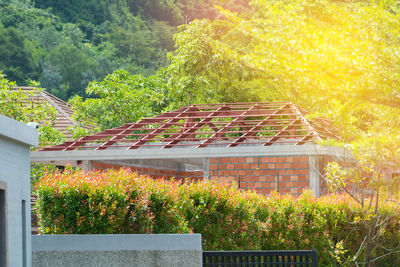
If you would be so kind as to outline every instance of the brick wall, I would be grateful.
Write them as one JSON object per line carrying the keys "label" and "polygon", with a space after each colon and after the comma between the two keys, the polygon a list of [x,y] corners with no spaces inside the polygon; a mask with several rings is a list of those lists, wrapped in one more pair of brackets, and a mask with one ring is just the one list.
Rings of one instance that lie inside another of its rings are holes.
{"label": "brick wall", "polygon": [[141,175],[145,175],[157,179],[168,179],[173,177],[177,179],[183,179],[188,178],[192,180],[199,180],[203,179],[203,171],[181,171],[161,169],[146,167],[125,166],[120,164],[114,164],[99,162],[93,162],[93,169],[112,169],[129,168],[131,171],[136,172]]}
{"label": "brick wall", "polygon": [[[281,193],[289,193],[295,195],[299,195],[305,189],[310,189],[309,172],[309,160],[308,156],[261,156],[259,157],[236,157],[210,158],[209,179],[228,184],[234,182],[242,189],[246,190],[250,189],[262,194],[266,195],[274,191]],[[146,175],[156,179],[161,178],[168,179],[172,177],[179,179],[188,178],[195,181],[203,179],[203,171],[180,171],[145,167],[125,166],[121,164],[113,164],[101,162],[93,162],[94,169],[105,169],[109,168],[118,169],[122,167],[129,168],[133,171],[139,174]],[[320,173],[320,191],[321,195],[328,193],[328,189],[327,184],[323,176],[325,165],[334,159],[330,156],[319,156],[318,164],[317,168]]]}
{"label": "brick wall", "polygon": [[276,156],[272,157],[241,157],[219,158],[210,158],[210,179],[229,184],[235,182],[241,189],[253,189],[257,192],[263,194],[267,194],[275,190],[281,193],[290,193],[294,195],[298,195],[305,189],[309,189],[309,164],[307,156]]}

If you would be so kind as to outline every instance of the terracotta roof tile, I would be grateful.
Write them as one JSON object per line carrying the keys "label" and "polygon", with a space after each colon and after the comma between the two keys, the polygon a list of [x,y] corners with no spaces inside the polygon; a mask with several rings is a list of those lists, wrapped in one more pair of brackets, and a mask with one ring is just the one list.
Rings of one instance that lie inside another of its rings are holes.
{"label": "terracotta roof tile", "polygon": [[[49,93],[45,91],[41,91],[38,95],[32,96],[34,97],[30,100],[35,103],[41,103],[46,102],[56,110],[56,118],[54,122],[54,127],[65,135],[66,140],[71,140],[72,138],[71,132],[67,130],[67,128],[77,124],[71,118],[73,112],[70,106],[64,101]],[[14,89],[22,90],[31,91],[35,89],[34,87],[14,87]]]}

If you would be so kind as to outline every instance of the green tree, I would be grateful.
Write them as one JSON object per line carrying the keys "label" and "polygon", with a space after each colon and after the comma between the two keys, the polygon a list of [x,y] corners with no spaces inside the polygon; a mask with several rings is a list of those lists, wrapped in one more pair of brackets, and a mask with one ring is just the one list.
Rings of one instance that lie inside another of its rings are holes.
{"label": "green tree", "polygon": [[266,79],[264,73],[245,64],[235,59],[226,56],[214,45],[218,42],[229,44],[242,43],[250,42],[248,40],[242,39],[241,34],[233,31],[229,26],[226,21],[220,20],[216,20],[212,22],[208,20],[195,20],[189,25],[181,26],[182,32],[175,36],[176,50],[169,55],[170,63],[168,71],[171,78],[169,82],[170,90],[170,94],[169,98],[174,100],[171,104],[173,108],[184,106],[197,103],[218,102],[234,102],[282,100],[286,96],[283,92],[275,89],[275,83],[273,79]]}
{"label": "green tree", "polygon": [[220,4],[231,11],[240,12],[246,11],[249,7],[248,4],[249,0],[222,0],[218,1],[214,0],[175,0],[177,1],[169,0],[128,0],[128,5],[131,12],[136,15],[140,15],[146,18],[151,18],[160,21],[166,21],[171,25],[175,26],[183,24],[188,24],[196,19],[208,19],[213,20],[220,15],[218,11],[214,4]]}
{"label": "green tree", "polygon": [[157,69],[166,64],[165,57],[165,52],[157,48],[156,41],[152,37],[152,33],[147,29],[140,30],[133,32],[128,31],[121,27],[115,27],[112,31],[104,36],[106,40],[113,44],[117,58],[118,56],[119,65],[127,69],[131,73],[142,73],[147,71],[152,73]]}
{"label": "green tree", "polygon": [[[47,55],[46,62],[49,66],[55,70],[55,73],[59,73],[61,80],[63,91],[63,98],[66,99],[77,93],[83,95],[83,92],[79,92],[78,89],[83,88],[82,82],[84,77],[84,73],[88,70],[93,69],[97,66],[97,62],[90,57],[86,54],[80,49],[73,45],[61,44],[55,48]],[[47,86],[47,80],[42,80],[44,86]]]}
{"label": "green tree", "polygon": [[[75,130],[77,135],[85,134],[81,127],[87,125],[98,125],[101,130],[113,128],[121,125],[125,123],[131,123],[145,117],[160,113],[162,109],[166,106],[166,78],[164,73],[160,72],[153,76],[145,77],[142,75],[129,75],[129,73],[123,70],[118,70],[107,76],[100,82],[91,82],[85,92],[92,97],[84,99],[77,95],[68,102],[73,106],[74,113],[72,118],[76,121],[81,123]],[[100,129],[92,129],[95,131]]]}
{"label": "green tree", "polygon": [[62,43],[68,42],[68,38],[63,33],[63,24],[60,18],[52,14],[47,10],[35,9],[30,6],[10,3],[0,9],[0,21],[6,27],[4,28],[13,27],[19,29],[26,39],[36,42],[39,47],[43,47],[47,51]]}
{"label": "green tree", "polygon": [[23,35],[17,29],[13,28],[4,28],[0,23],[0,68],[7,77],[20,83],[25,84],[31,79],[37,77],[33,77],[30,75],[34,74],[35,68],[33,63],[33,59],[32,52],[26,44],[26,41]]}
{"label": "green tree", "polygon": [[238,14],[221,9],[222,19],[195,21],[183,29],[184,31],[176,36],[177,51],[170,57],[171,91],[174,96],[188,102],[221,101],[232,92],[233,97],[241,96],[235,91],[242,88],[244,97],[252,100],[252,94],[261,100],[290,100],[306,107],[317,114],[321,114],[334,120],[343,131],[343,136],[349,140],[369,131],[381,128],[391,132],[399,126],[399,73],[398,64],[400,59],[399,46],[400,29],[398,25],[399,7],[395,1],[332,1],[328,0],[310,1],[269,1],[253,0],[250,11]]}
{"label": "green tree", "polygon": [[[157,69],[167,64],[166,57],[166,50],[171,48],[173,28],[167,24],[149,19],[144,21],[140,16],[133,15],[128,9],[126,0],[112,1],[99,1],[76,1],[72,4],[61,5],[52,1],[35,1],[35,7],[50,8],[54,9],[46,9],[35,8],[33,4],[17,1],[0,3],[0,22],[5,26],[0,39],[4,53],[1,59],[1,69],[20,85],[26,85],[30,79],[40,80],[41,84],[54,94],[64,99],[76,94],[84,96],[84,90],[89,82],[95,80],[100,80],[117,68],[124,68],[133,73],[141,73],[147,75],[154,74]],[[16,37],[13,44],[8,37],[11,34]],[[86,14],[91,13],[93,17]]]}
{"label": "green tree", "polygon": [[0,114],[14,119],[24,123],[32,122],[36,122],[40,124],[39,131],[39,146],[44,147],[42,146],[54,145],[64,141],[64,135],[52,127],[56,118],[56,110],[46,102],[42,103],[36,103],[31,100],[42,90],[34,82],[32,85],[35,89],[29,91],[14,89],[16,85],[15,82],[10,82],[0,73]]}
{"label": "green tree", "polygon": [[85,20],[93,24],[99,24],[105,20],[109,19],[110,15],[107,8],[111,1],[103,0],[96,0],[74,1],[63,2],[59,1],[47,0],[35,0],[34,3],[35,7],[43,9],[52,8],[53,12],[58,16],[64,19],[64,21],[76,23]]}
{"label": "green tree", "polygon": [[[398,210],[400,203],[397,195],[399,182],[396,178],[384,180],[382,167],[389,164],[395,169],[400,167],[398,160],[400,156],[399,144],[400,114],[399,64],[400,60],[400,29],[399,25],[400,7],[396,1],[335,1],[329,0],[281,1],[253,0],[251,4],[251,12],[238,14],[225,10],[221,10],[222,20],[197,22],[204,28],[212,29],[213,39],[208,42],[211,52],[195,54],[196,65],[192,66],[179,63],[180,47],[189,49],[181,55],[191,55],[193,51],[190,46],[183,43],[178,49],[177,64],[173,69],[182,69],[190,75],[178,77],[178,82],[197,79],[210,80],[212,73],[202,77],[203,71],[197,71],[199,66],[208,66],[214,58],[219,57],[241,65],[256,72],[265,86],[266,95],[260,94],[261,99],[267,99],[271,95],[281,99],[288,99],[309,109],[316,115],[322,115],[332,119],[342,131],[344,145],[350,149],[358,160],[359,165],[352,169],[342,168],[338,166],[330,168],[328,178],[338,188],[353,196],[355,201],[360,203],[362,213],[358,222],[364,226],[365,239],[360,243],[360,250],[348,260],[353,264],[369,266],[375,261],[387,254],[398,252],[398,248],[387,248],[380,241],[384,233],[386,224]],[[382,210],[382,204],[393,201],[393,210]],[[190,31],[194,32],[195,25],[187,27],[188,40],[195,37]],[[346,190],[351,183],[356,191]],[[229,77],[230,73],[226,73],[221,79]]]}
{"label": "green tree", "polygon": [[220,14],[216,5],[218,4],[231,11],[240,13],[245,12],[249,9],[249,0],[222,0],[218,1],[214,0],[177,0],[176,4],[181,12],[181,16],[184,24],[188,24],[192,21],[196,19],[208,19],[213,20],[221,15]]}
{"label": "green tree", "polygon": [[[0,21],[6,30],[16,29],[23,41],[22,44],[17,37],[15,46],[3,44],[7,51],[21,52],[15,57],[0,64],[1,69],[20,85],[26,85],[30,79],[39,80],[49,91],[65,100],[73,95],[78,94],[85,97],[84,91],[89,81],[99,81],[114,70],[122,68],[133,74],[153,75],[159,69],[168,65],[167,52],[174,50],[173,41],[173,34],[177,32],[176,26],[185,23],[189,23],[197,18],[208,18],[213,20],[220,15],[214,4],[220,1],[204,0],[200,1],[186,0],[153,0],[149,1],[137,0],[92,0],[86,1],[80,0],[64,3],[59,1],[45,0],[32,1],[20,0],[7,1],[3,0],[0,3]],[[243,12],[249,9],[248,0],[220,0],[221,4],[233,11]],[[8,34],[3,34],[1,38],[5,39]],[[65,57],[73,59],[64,61]],[[240,72],[240,67],[234,71]],[[226,99],[233,99],[232,95]],[[239,90],[245,91],[247,87]]]}

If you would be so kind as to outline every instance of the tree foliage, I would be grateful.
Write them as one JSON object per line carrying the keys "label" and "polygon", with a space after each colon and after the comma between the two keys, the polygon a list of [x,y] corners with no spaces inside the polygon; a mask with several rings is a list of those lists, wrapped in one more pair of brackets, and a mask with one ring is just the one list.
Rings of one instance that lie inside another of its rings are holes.
{"label": "tree foliage", "polygon": [[166,105],[166,77],[161,71],[155,75],[147,77],[139,74],[135,75],[129,75],[129,73],[123,70],[118,70],[107,76],[102,82],[91,82],[85,92],[91,97],[84,99],[77,95],[68,102],[73,106],[74,112],[73,119],[82,124],[77,126],[80,127],[86,125],[97,125],[103,130],[116,127],[126,123],[132,123],[144,117],[152,116],[159,113]]}
{"label": "tree foliage", "polygon": [[[44,146],[57,144],[63,141],[64,139],[63,135],[59,131],[52,127],[56,116],[56,110],[46,102],[40,103],[33,102],[33,99],[42,89],[38,87],[34,87],[35,89],[27,91],[24,91],[20,89],[14,89],[15,82],[10,82],[0,73],[0,114],[14,119],[24,123],[32,122],[36,122],[40,124],[39,131],[39,146]],[[35,86],[36,84],[31,84]]]}
{"label": "tree foliage", "polygon": [[84,96],[85,89],[89,82],[95,80],[101,80],[115,69],[124,68],[133,73],[142,73],[149,76],[166,64],[166,51],[172,47],[168,40],[172,41],[173,27],[165,24],[155,23],[151,20],[144,20],[139,16],[134,16],[123,1],[108,3],[110,1],[75,1],[68,4],[51,1],[35,1],[35,5],[14,1],[4,3],[0,2],[0,68],[9,79],[16,80],[19,85],[27,85],[30,80],[37,80],[52,93],[66,100],[76,94]]}
{"label": "tree foliage", "polygon": [[9,78],[18,82],[19,83],[25,83],[29,81],[29,78],[35,78],[35,69],[33,57],[33,53],[29,46],[28,46],[24,37],[18,30],[12,27],[4,28],[0,23],[0,70],[4,70],[4,72]]}
{"label": "tree foliage", "polygon": [[226,102],[267,101],[282,99],[284,96],[277,90],[273,91],[269,88],[271,83],[266,80],[262,72],[252,68],[233,58],[226,57],[225,55],[216,49],[215,44],[218,42],[229,44],[236,42],[244,42],[239,34],[232,34],[232,31],[224,20],[216,20],[212,22],[208,20],[195,20],[189,25],[181,26],[181,32],[175,36],[175,42],[177,49],[168,56],[171,63],[168,68],[169,74],[171,77],[169,81],[170,91],[170,98],[175,100],[171,104],[175,107],[188,105],[198,103]]}
{"label": "tree foliage", "polygon": [[[204,22],[204,28],[214,28],[213,34],[219,36],[212,40],[212,60],[208,59],[205,53],[199,57],[198,61],[204,60],[202,65],[210,64],[215,57],[220,57],[257,71],[263,78],[265,90],[270,92],[267,96],[271,94],[301,104],[315,112],[334,119],[345,131],[345,136],[350,138],[358,136],[362,132],[374,131],[378,125],[383,127],[382,115],[391,120],[385,129],[392,129],[398,126],[400,100],[398,63],[400,59],[399,48],[400,29],[398,25],[399,7],[395,1],[332,1],[328,0],[310,1],[256,1],[251,1],[252,7],[251,12],[236,14],[222,9],[225,19],[220,21]],[[181,44],[177,51],[189,49],[184,55],[192,54],[189,45]],[[195,25],[190,25],[187,31],[188,36]],[[198,78],[197,73],[189,77]],[[221,23],[227,30],[221,30]],[[267,99],[261,94],[262,99]]]}

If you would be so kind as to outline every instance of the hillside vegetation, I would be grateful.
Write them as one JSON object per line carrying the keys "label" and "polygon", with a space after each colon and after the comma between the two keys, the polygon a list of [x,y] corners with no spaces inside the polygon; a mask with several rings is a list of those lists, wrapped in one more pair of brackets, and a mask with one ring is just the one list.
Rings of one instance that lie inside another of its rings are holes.
{"label": "hillside vegetation", "polygon": [[[204,18],[215,19],[217,11],[211,0],[196,1],[192,0],[180,0],[176,1],[166,0],[87,0],[65,1],[43,0],[0,0],[0,70],[11,81],[16,81],[18,85],[27,85],[30,80],[40,81],[42,87],[65,100],[77,94],[84,96],[86,87],[90,81],[100,80],[117,69],[124,69],[132,74],[150,75],[168,64],[166,54],[174,49],[173,36],[177,31],[177,26],[191,21],[197,18]],[[226,5],[231,6],[233,10],[246,6],[247,1],[241,0],[236,0],[234,4],[229,1],[224,1]]]}

